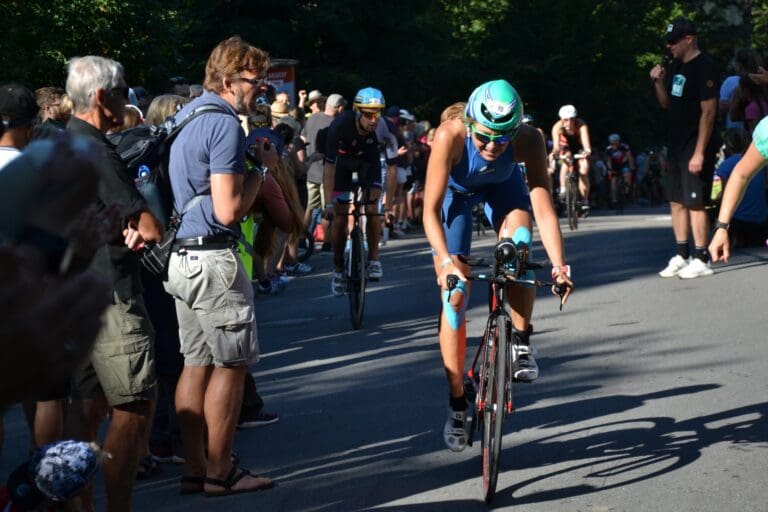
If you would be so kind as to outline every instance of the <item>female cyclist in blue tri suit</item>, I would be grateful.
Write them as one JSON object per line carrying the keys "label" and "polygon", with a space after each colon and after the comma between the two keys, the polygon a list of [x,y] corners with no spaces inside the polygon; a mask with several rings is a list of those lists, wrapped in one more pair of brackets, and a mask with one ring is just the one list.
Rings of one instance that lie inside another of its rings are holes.
{"label": "female cyclist in blue tri suit", "polygon": [[[447,295],[447,274],[457,275],[461,282],[451,293],[440,319],[439,341],[450,390],[448,417],[444,430],[445,442],[452,451],[462,451],[467,443],[467,403],[464,396],[463,381],[466,340],[464,316],[470,283],[465,280],[470,268],[460,258],[470,256],[472,229],[472,207],[481,201],[486,203],[486,213],[500,237],[511,237],[519,226],[532,230],[532,212],[536,219],[543,245],[553,265],[552,274],[555,282],[567,284],[566,300],[573,288],[565,258],[558,218],[552,204],[547,173],[545,142],[539,131],[532,127],[520,124],[523,114],[522,100],[512,86],[503,79],[481,84],[470,96],[463,117],[444,121],[436,132],[428,165],[424,196],[423,225],[433,252],[435,269],[442,296]],[[521,355],[513,376],[518,379],[532,381],[538,376],[538,369],[531,350],[527,331],[533,308],[535,289],[509,286],[508,293],[514,327],[513,341]],[[517,162],[523,162],[527,169],[525,177]]]}

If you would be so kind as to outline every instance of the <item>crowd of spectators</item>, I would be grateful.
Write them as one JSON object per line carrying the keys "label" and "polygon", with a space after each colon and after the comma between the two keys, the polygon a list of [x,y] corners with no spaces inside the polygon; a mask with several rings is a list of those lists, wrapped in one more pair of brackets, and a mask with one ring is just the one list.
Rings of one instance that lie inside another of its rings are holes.
{"label": "crowd of spectators", "polygon": [[[100,442],[110,456],[102,462],[108,510],[129,510],[134,480],[153,478],[162,463],[185,464],[181,493],[229,494],[271,487],[272,481],[241,468],[233,450],[235,430],[273,424],[280,416],[265,409],[251,369],[259,356],[253,294],[278,294],[293,278],[314,270],[297,259],[297,245],[303,232],[316,224],[319,247],[327,219],[321,219],[324,146],[318,136],[348,104],[341,94],[298,91],[298,105],[264,79],[270,61],[265,53],[236,37],[224,41],[211,53],[203,84],[191,84],[181,76],[170,78],[163,93],[153,97],[143,86],[129,86],[121,63],[97,55],[70,58],[66,84],[40,87],[34,91],[16,83],[0,87],[0,190],[4,212],[0,234],[0,295],[3,307],[4,343],[15,343],[14,358],[5,358],[0,397],[3,409],[22,402],[30,428],[30,449],[69,438]],[[221,105],[233,116],[206,116],[188,126],[171,147],[169,166],[176,204],[187,194],[208,196],[198,210],[185,214],[165,281],[142,268],[137,257],[143,246],[163,240],[165,223],[153,214],[109,138],[115,133],[142,125],[177,123],[196,106],[209,103]],[[403,145],[398,192],[401,206],[382,227],[395,237],[419,223],[419,198],[428,156],[427,122],[417,123],[409,112],[396,106],[391,119]],[[187,272],[207,259],[210,267],[232,274],[232,288],[219,290],[201,289],[193,282],[210,283],[204,272],[194,277]],[[70,504],[73,510],[93,510],[93,488],[87,486]],[[267,171],[246,173],[248,151]],[[213,307],[224,296],[232,311]],[[186,244],[186,240],[207,239],[205,247]],[[202,225],[215,227],[212,231],[197,232]]]}
{"label": "crowd of spectators", "polygon": [[[216,495],[270,488],[272,481],[241,468],[233,449],[235,430],[273,424],[280,416],[265,409],[251,367],[260,358],[253,296],[279,294],[295,278],[313,272],[313,267],[297,260],[301,235],[312,230],[321,249],[329,252],[328,220],[320,215],[328,201],[323,192],[324,129],[349,106],[342,94],[299,90],[297,101],[264,80],[270,61],[264,52],[235,37],[224,41],[212,52],[200,85],[180,76],[170,78],[163,93],[153,97],[143,85],[129,86],[121,63],[99,56],[74,57],[69,61],[66,83],[30,89],[15,83],[0,87],[0,301],[4,328],[3,343],[16,346],[1,363],[0,406],[24,403],[33,448],[66,438],[101,441],[111,456],[103,465],[108,510],[129,510],[134,480],[154,477],[160,463],[185,463],[181,492]],[[177,206],[194,195],[207,195],[178,234],[180,240],[207,240],[205,247],[183,244],[172,254],[167,281],[142,270],[136,253],[145,244],[162,240],[165,227],[151,212],[108,137],[113,133],[137,126],[177,122],[197,106],[211,103],[224,107],[232,116],[206,116],[183,133],[172,147],[170,166]],[[750,144],[752,133],[768,112],[768,76],[756,51],[738,48],[718,95],[725,145],[716,174],[723,187]],[[390,104],[385,111],[386,122],[398,141],[397,190],[392,215],[382,220],[382,245],[420,224],[423,185],[435,128],[400,106]],[[669,156],[665,147],[650,147],[635,154],[613,134],[605,151],[596,150],[590,155],[592,202],[597,206],[616,200],[605,186],[612,172],[611,152],[620,148],[631,175],[625,192],[632,203],[657,205],[666,201]],[[752,171],[753,179],[728,228],[733,248],[765,244],[768,233],[765,169]],[[217,291],[198,286],[207,282],[201,261],[230,274],[232,286]],[[75,510],[93,510],[92,489],[87,489],[76,499]],[[266,170],[246,173],[248,151]],[[462,115],[463,103],[446,108],[447,118]],[[232,310],[212,307],[224,297]],[[720,199],[717,185],[711,199]]]}

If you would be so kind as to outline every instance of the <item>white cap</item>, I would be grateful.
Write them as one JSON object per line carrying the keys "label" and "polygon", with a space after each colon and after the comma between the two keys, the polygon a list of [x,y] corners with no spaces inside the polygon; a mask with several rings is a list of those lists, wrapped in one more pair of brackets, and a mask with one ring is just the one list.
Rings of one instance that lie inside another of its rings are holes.
{"label": "white cap", "polygon": [[404,109],[400,109],[399,113],[399,117],[408,121],[412,122],[416,120],[415,116],[413,115],[408,111]]}
{"label": "white cap", "polygon": [[326,97],[318,90],[313,90],[309,93],[308,98],[308,103],[310,104]]}
{"label": "white cap", "polygon": [[559,110],[559,115],[560,119],[569,119],[577,117],[577,111],[574,105],[563,105]]}

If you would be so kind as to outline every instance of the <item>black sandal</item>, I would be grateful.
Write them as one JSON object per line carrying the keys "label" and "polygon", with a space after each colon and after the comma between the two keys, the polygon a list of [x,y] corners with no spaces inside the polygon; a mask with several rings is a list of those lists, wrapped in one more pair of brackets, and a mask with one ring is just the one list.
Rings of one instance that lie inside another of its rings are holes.
{"label": "black sandal", "polygon": [[204,491],[205,497],[214,497],[245,493],[256,492],[274,487],[274,483],[270,480],[268,484],[261,487],[241,489],[232,489],[244,477],[249,476],[257,478],[262,478],[258,475],[252,474],[249,470],[233,466],[227,478],[223,480],[205,477],[204,483],[224,488],[224,490],[215,492]]}
{"label": "black sandal", "polygon": [[[205,477],[199,476],[182,476],[181,481],[181,487],[180,494],[183,495],[202,493],[204,490]],[[185,484],[188,486],[185,489]]]}

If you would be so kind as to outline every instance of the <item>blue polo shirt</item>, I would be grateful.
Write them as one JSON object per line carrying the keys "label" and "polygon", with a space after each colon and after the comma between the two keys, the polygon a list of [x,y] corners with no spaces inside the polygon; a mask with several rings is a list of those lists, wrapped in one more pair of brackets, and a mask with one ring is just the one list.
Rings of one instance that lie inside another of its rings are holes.
{"label": "blue polo shirt", "polygon": [[230,234],[236,237],[240,235],[239,223],[227,226],[218,221],[214,214],[210,191],[210,174],[245,174],[245,136],[235,110],[217,94],[206,91],[203,95],[186,105],[175,117],[177,123],[197,107],[208,104],[216,104],[226,109],[231,115],[216,112],[203,114],[193,120],[183,128],[171,147],[169,165],[169,171],[176,210],[180,212],[195,195],[205,195],[202,201],[184,214],[177,238]]}

